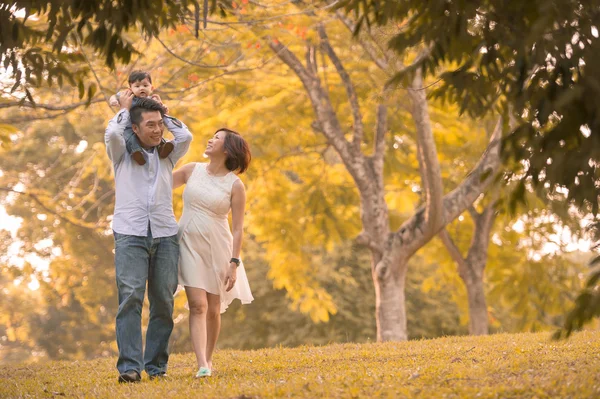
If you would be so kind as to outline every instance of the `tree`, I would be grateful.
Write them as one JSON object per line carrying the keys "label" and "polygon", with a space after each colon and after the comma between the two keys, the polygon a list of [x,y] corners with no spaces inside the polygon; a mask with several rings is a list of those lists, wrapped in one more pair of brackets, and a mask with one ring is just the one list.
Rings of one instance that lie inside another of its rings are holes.
{"label": "tree", "polygon": [[114,309],[108,305],[116,300],[112,262],[112,238],[108,230],[113,191],[109,163],[105,158],[103,145],[84,148],[81,143],[94,136],[101,138],[94,129],[103,124],[103,117],[89,110],[83,116],[89,123],[72,123],[65,119],[53,124],[39,122],[16,134],[10,152],[3,153],[0,162],[0,169],[5,171],[0,179],[2,203],[10,214],[19,216],[23,220],[15,238],[9,241],[21,243],[21,254],[34,253],[48,261],[48,270],[43,271],[27,268],[25,272],[35,278],[41,286],[36,292],[27,294],[39,300],[38,305],[25,315],[30,328],[29,338],[51,358],[76,357],[80,358],[112,352]]}
{"label": "tree", "polygon": [[480,214],[474,207],[468,207],[474,222],[474,227],[472,235],[472,240],[466,256],[462,255],[460,250],[456,245],[447,231],[445,229],[439,234],[442,240],[453,260],[456,262],[459,276],[463,281],[467,290],[469,310],[469,333],[473,335],[483,335],[488,334],[489,330],[488,319],[488,311],[485,296],[483,275],[488,258],[488,247],[495,216],[494,203],[490,203]]}
{"label": "tree", "polygon": [[[356,241],[368,246],[372,255],[372,273],[375,286],[377,310],[376,315],[379,340],[407,340],[404,287],[408,261],[414,253],[432,239],[447,223],[460,215],[485,189],[498,165],[499,139],[502,128],[502,122],[496,123],[490,146],[472,172],[456,189],[444,196],[439,163],[424,89],[425,83],[420,73],[416,73],[410,83],[407,94],[412,104],[410,111],[417,135],[417,157],[421,173],[425,202],[397,231],[390,231],[389,216],[383,170],[387,128],[387,105],[383,100],[377,107],[377,121],[374,126],[366,127],[375,133],[367,139],[361,109],[353,81],[330,42],[325,23],[317,23],[317,35],[306,42],[306,66],[272,31],[268,44],[274,54],[292,70],[302,82],[313,107],[318,132],[324,135],[352,177],[360,196],[362,229]],[[345,88],[352,117],[352,127],[347,130],[343,127],[330,97],[328,87],[324,86],[319,74],[326,66],[317,64],[317,49],[327,56],[339,77],[339,83]],[[394,73],[402,64],[397,58],[385,52],[376,64],[388,73]],[[375,41],[364,45],[365,53],[372,56],[370,49],[379,45]],[[348,130],[352,136],[352,140],[347,140]],[[366,144],[371,148],[365,152]]]}
{"label": "tree", "polygon": [[[137,51],[124,33],[135,27],[146,37],[157,35],[161,29],[173,27],[184,18],[194,15],[190,7],[195,6],[196,15],[199,15],[199,3],[193,0],[178,0],[137,2],[89,1],[68,1],[42,0],[40,1],[10,1],[0,4],[0,64],[9,71],[14,82],[11,92],[21,88],[25,95],[20,102],[35,103],[29,87],[40,87],[45,81],[50,87],[54,84],[62,85],[65,79],[80,89],[79,97],[83,98],[85,94],[85,79],[90,71],[86,68],[80,69],[72,69],[73,65],[84,62],[86,58],[81,45],[89,46],[96,53],[102,55],[107,66],[114,69],[116,62],[129,63]],[[92,98],[97,88],[94,83],[88,87],[88,99]],[[208,12],[208,0],[203,3],[205,19]],[[214,0],[210,2],[214,11],[218,3]]]}
{"label": "tree", "polygon": [[[564,203],[543,201],[535,193],[527,193],[527,208],[517,215],[510,214],[508,200],[512,187],[501,189],[502,197],[498,200],[490,201],[484,197],[463,219],[452,223],[439,237],[452,257],[454,265],[449,265],[443,255],[433,256],[444,267],[446,278],[450,281],[454,280],[450,275],[456,270],[465,289],[466,305],[469,317],[469,331],[473,334],[486,334],[490,328],[500,328],[504,331],[535,331],[559,326],[564,319],[563,314],[574,302],[574,291],[582,287],[583,258],[576,257],[560,237],[568,236],[572,242],[585,237],[585,230],[581,227],[579,217],[573,209],[566,213]],[[456,299],[459,305],[464,302],[461,293]],[[562,300],[550,301],[546,298],[558,298]],[[440,251],[431,250],[434,254]]]}
{"label": "tree", "polygon": [[448,2],[443,0],[398,2],[390,0],[348,0],[341,3],[347,10],[360,12],[359,26],[398,24],[388,47],[400,55],[420,42],[427,49],[423,56],[393,78],[394,83],[408,79],[418,71],[425,75],[439,76],[440,84],[430,96],[459,104],[462,112],[478,117],[502,110],[516,116],[516,125],[505,144],[504,157],[521,162],[521,185],[530,180],[535,186],[547,186],[553,191],[561,187],[569,189],[568,199],[580,207],[596,214],[598,210],[597,175],[596,165],[600,155],[597,151],[600,128],[600,67],[600,58],[597,21],[600,16],[600,5],[597,1],[562,0],[511,1],[491,0],[483,2]]}
{"label": "tree", "polygon": [[[523,200],[526,184],[546,189],[550,196],[567,189],[567,201],[579,207],[582,213],[597,215],[599,207],[598,178],[600,127],[600,48],[597,22],[600,16],[600,5],[597,1],[543,0],[526,2],[491,0],[483,2],[411,1],[398,2],[389,0],[345,0],[340,6],[359,15],[356,32],[375,25],[384,26],[394,22],[398,26],[389,42],[389,49],[401,54],[421,42],[427,51],[407,68],[395,75],[391,82],[405,82],[418,72],[428,76],[439,76],[440,84],[430,96],[460,105],[462,111],[474,117],[479,117],[500,111],[515,117],[516,125],[504,143],[503,156],[520,182],[513,195]],[[569,328],[580,324],[598,311],[597,303],[587,291],[582,293]],[[594,286],[596,279],[592,276],[590,286]]]}
{"label": "tree", "polygon": [[[200,160],[204,147],[201,141],[224,123],[248,133],[256,156],[252,169],[246,178],[249,190],[257,194],[250,206],[248,230],[266,251],[264,255],[270,267],[268,275],[278,288],[285,288],[287,294],[267,290],[282,307],[291,302],[293,308],[308,314],[311,321],[330,320],[367,330],[369,321],[353,324],[349,314],[365,311],[367,303],[354,303],[348,288],[363,277],[364,265],[350,273],[332,253],[341,248],[348,248],[348,241],[357,236],[361,228],[359,200],[372,194],[360,191],[353,176],[309,108],[303,95],[301,83],[288,70],[273,62],[276,57],[261,34],[266,32],[244,19],[236,22],[236,40],[227,37],[223,52],[202,45],[224,35],[220,32],[209,33],[201,40],[193,40],[193,30],[184,25],[162,32],[161,37],[143,44],[149,48],[141,60],[158,78],[160,92],[197,135],[189,160]],[[93,119],[80,114],[79,107],[61,129],[41,132],[26,129],[13,144],[26,144],[14,154],[28,159],[27,173],[11,170],[1,181],[12,187],[21,180],[25,186],[22,202],[10,210],[29,219],[22,234],[31,240],[29,250],[43,235],[57,237],[55,244],[69,254],[77,247],[77,258],[62,256],[50,264],[61,287],[42,286],[50,317],[40,321],[54,326],[81,318],[94,325],[101,304],[112,312],[111,254],[90,244],[105,243],[110,250],[110,238],[107,233],[112,196],[104,189],[111,187],[110,166],[105,158],[98,128],[109,114],[101,103],[90,108],[94,112],[103,112],[84,137],[79,136],[82,118]],[[349,33],[341,24],[330,23],[320,31],[307,28],[319,23],[319,19],[305,13],[300,17],[303,25],[283,29],[276,19],[269,27],[278,39],[270,41],[297,53],[302,52],[309,40],[311,65],[319,56],[328,57],[327,42],[355,84],[354,90],[364,126],[364,139],[358,151],[352,150],[367,177],[363,181],[376,175],[369,171],[376,157],[383,165],[377,178],[385,183],[384,199],[390,231],[396,231],[423,204],[436,196],[416,178],[419,161],[415,155],[424,137],[448,140],[450,128],[484,138],[479,126],[458,121],[450,108],[441,112],[434,101],[426,105],[433,126],[428,133],[415,129],[409,121],[415,110],[403,105],[412,94],[421,102],[424,90],[379,92],[389,71],[372,69],[385,63],[358,58],[355,54],[368,54],[368,42],[363,53],[357,44],[348,45]],[[346,87],[330,57],[319,63],[318,76],[347,138],[353,122],[352,103],[345,98]],[[127,68],[111,72],[92,59],[86,62],[105,94],[112,93],[122,84]],[[44,147],[50,141],[51,154],[67,145],[67,154],[60,158],[54,168],[74,175],[42,180],[38,173],[53,165],[39,149]],[[228,64],[228,54],[240,54],[240,48],[247,48],[237,69],[223,67],[219,80],[207,67],[205,63]],[[483,181],[485,162],[467,179],[479,188],[466,194],[473,200],[488,181]],[[319,336],[340,337],[341,331],[331,325],[307,326],[302,331],[311,331]],[[454,155],[444,146],[436,158],[460,157],[460,151],[477,152],[484,146],[459,147]],[[80,353],[74,346],[52,347],[55,340],[45,340],[51,354]],[[466,162],[464,169],[451,165],[462,176],[440,190],[446,192],[460,185],[472,162]],[[84,278],[93,275],[93,280],[102,281],[102,296],[83,284]],[[285,314],[291,325],[303,325],[309,320],[305,315]],[[409,336],[432,336],[431,328],[416,325]],[[381,129],[377,140],[377,117],[387,109],[387,129]],[[430,297],[420,301],[407,301],[407,309],[418,309],[423,302],[436,303]],[[24,123],[30,114],[29,108],[9,115]],[[71,158],[78,160],[92,158],[92,165],[63,165]],[[22,159],[7,158],[2,170],[9,170]],[[65,89],[51,95],[75,99],[72,92]],[[178,296],[177,318],[183,314],[184,297]],[[89,145],[80,155],[75,149],[83,140]],[[493,150],[487,153],[488,166],[495,165]],[[100,332],[109,337],[112,323],[106,324]],[[451,326],[452,316],[447,316],[439,325]],[[389,63],[396,61],[392,53],[381,56]],[[237,22],[249,23],[250,29],[241,31]],[[375,157],[376,141],[385,151]],[[409,275],[408,293],[416,292]],[[436,333],[454,332],[458,330],[446,327]],[[47,101],[46,92],[39,90],[39,99]],[[414,220],[427,213],[422,206]],[[37,219],[42,209],[48,221]],[[102,260],[91,269],[95,255]],[[423,258],[412,256],[413,266]],[[181,326],[174,335],[184,337]],[[233,73],[247,72],[243,79]],[[426,274],[432,269],[419,265]],[[382,193],[375,183],[376,196]],[[104,101],[97,94],[93,101]],[[389,233],[392,239],[402,234]],[[405,319],[417,319],[409,313]]]}
{"label": "tree", "polygon": [[[306,311],[315,312],[314,320],[328,320],[327,312],[332,313],[336,310],[330,296],[317,287],[313,280],[307,278],[304,272],[306,264],[310,258],[310,251],[303,251],[307,235],[314,235],[328,241],[328,235],[343,237],[355,236],[359,231],[353,233],[359,224],[351,220],[346,203],[353,201],[349,195],[343,196],[349,200],[334,203],[328,199],[327,191],[333,193],[336,189],[332,187],[328,177],[332,175],[332,179],[339,179],[340,172],[345,169],[349,171],[347,163],[333,152],[339,150],[335,140],[331,140],[332,135],[321,135],[327,140],[324,144],[322,139],[310,139],[300,144],[298,138],[305,136],[305,132],[297,129],[299,113],[306,117],[306,110],[300,110],[298,98],[288,99],[279,87],[267,94],[268,90],[254,87],[246,90],[259,90],[264,98],[260,101],[256,101],[256,107],[261,107],[263,113],[267,114],[270,104],[265,98],[272,96],[274,102],[281,102],[287,99],[287,111],[296,112],[297,117],[290,121],[291,128],[287,130],[287,124],[279,128],[288,135],[285,139],[285,143],[279,143],[286,145],[296,151],[308,145],[313,152],[320,152],[325,155],[329,166],[320,171],[315,169],[316,178],[312,181],[312,177],[306,176],[309,180],[311,188],[304,191],[297,190],[298,197],[291,202],[288,211],[298,213],[304,206],[300,203],[302,195],[310,195],[310,200],[320,201],[321,206],[319,211],[311,211],[319,216],[302,218],[308,223],[300,222],[293,222],[289,220],[282,220],[283,225],[275,225],[273,231],[269,231],[264,227],[254,233],[260,238],[268,236],[269,240],[267,245],[272,248],[269,252],[277,253],[277,258],[270,259],[273,270],[271,274],[278,286],[287,290],[289,295],[298,306]],[[335,133],[344,136],[340,125],[355,124],[357,130],[365,130],[358,136],[365,136],[364,143],[362,138],[347,146],[352,150],[347,152],[346,161],[351,157],[354,164],[361,161],[360,154],[365,154],[365,149],[373,144],[375,135],[370,127],[363,129],[362,125],[364,121],[360,115],[361,111],[355,107],[360,100],[365,101],[365,98],[374,97],[365,88],[369,85],[361,83],[361,90],[352,88],[354,94],[349,102],[344,102],[337,91],[334,92],[333,87],[348,87],[343,80],[329,74],[339,66],[344,69],[335,54],[334,45],[328,44],[334,54],[333,66],[327,69],[324,61],[320,61],[319,70],[315,66],[313,70],[316,79],[320,79],[322,74],[323,87],[327,86],[328,95],[330,103],[330,109],[337,108],[336,112],[340,115],[347,111],[349,115],[360,116],[354,119],[341,116],[335,128],[340,129]],[[249,41],[249,46],[260,48],[262,43],[266,43],[261,39],[269,36],[274,40],[265,42],[275,48],[275,52],[279,57],[283,53],[280,49],[293,46],[295,50],[302,46],[302,42],[308,41],[307,57],[316,62],[320,56],[327,56],[326,48],[318,46],[315,41],[330,41],[324,28],[312,31],[309,26],[319,23],[319,17],[303,16],[295,19],[289,18],[285,20],[267,28],[253,29],[254,35],[244,36],[242,38]],[[270,175],[270,179],[277,179],[277,183],[269,188],[276,191],[272,198],[280,203],[283,199],[295,194],[290,193],[290,185],[285,184],[287,180],[292,180],[298,184],[291,184],[292,190],[303,183],[305,176],[298,176],[297,169],[282,176],[276,176]],[[363,174],[362,189],[362,196],[370,196],[373,191],[373,179],[384,179],[383,169],[373,173],[361,171],[362,166],[355,166],[354,169],[350,168],[350,174],[355,181],[350,183],[355,187],[359,186],[356,182],[356,175]],[[391,137],[384,139],[385,126],[380,138],[380,151],[378,155],[383,166],[392,152],[393,146],[397,145]],[[389,209],[384,209],[382,215],[377,215],[379,226],[383,230],[387,229],[388,217],[393,220],[396,216],[395,212],[389,213]],[[235,111],[229,112],[225,110],[221,111],[228,117],[218,118],[227,122],[245,120],[240,116],[241,110],[235,107]],[[271,212],[267,212],[264,218],[255,219],[254,225],[266,226],[272,224],[270,220],[272,217]],[[316,133],[324,133],[322,119],[318,118],[311,126]],[[269,129],[269,124],[257,123],[248,125],[252,130]],[[344,221],[339,220],[332,226],[328,226],[330,219],[339,215],[347,215]],[[366,218],[372,224],[373,215],[380,210],[374,211],[372,207],[370,212],[363,216],[363,222]],[[377,108],[380,104],[382,112],[388,104],[394,105],[390,100],[384,107],[380,100],[368,108]],[[371,123],[376,124],[373,112],[367,112],[364,117]],[[386,80],[380,78],[389,72],[386,65],[378,78],[381,83]],[[379,193],[381,197],[377,199],[380,204],[386,201],[382,198],[386,193],[382,188]],[[373,241],[385,242],[386,238],[377,235]],[[390,117],[400,121],[399,126],[405,114]],[[314,227],[322,229],[322,234],[313,233]],[[399,98],[391,92],[385,92],[385,96]],[[244,85],[238,82],[235,90],[244,93],[239,87]],[[288,255],[284,258],[280,254],[283,249]],[[356,197],[360,199],[361,195],[359,187]],[[343,148],[345,139],[338,140]],[[470,193],[473,199],[480,193]],[[340,36],[339,24],[335,35]],[[372,46],[377,47],[379,43],[370,42]],[[416,90],[417,95],[423,94],[421,90]],[[478,177],[472,176],[473,181],[477,182]],[[277,84],[274,78],[270,77],[274,85]],[[380,61],[376,63],[380,67],[384,63]],[[352,46],[352,51],[361,51]],[[335,122],[328,121],[329,125],[335,125]],[[281,158],[292,156],[281,154]],[[360,240],[368,236],[364,233]],[[323,150],[318,150],[321,146],[325,146]],[[388,172],[387,185],[390,181]],[[392,54],[391,61],[395,62],[394,58]],[[339,199],[342,195],[334,195]],[[423,244],[429,240],[424,238]],[[313,170],[308,165],[306,169]],[[316,270],[313,272],[322,272],[322,270]],[[344,45],[340,51],[344,52]],[[278,71],[270,74],[282,73]],[[387,53],[388,60],[391,54]],[[363,214],[366,208],[362,207]],[[268,184],[267,178],[264,185]],[[298,14],[304,14],[301,10]],[[285,43],[291,43],[286,47]],[[424,96],[420,100],[424,102]],[[359,118],[359,124],[355,120]],[[371,152],[367,149],[366,154]],[[370,67],[374,66],[372,61]],[[419,248],[417,244],[415,251]],[[320,100],[315,102],[320,104]],[[272,135],[268,135],[273,140]],[[320,177],[320,182],[316,179]],[[289,235],[290,239],[285,239]],[[345,61],[348,62],[348,56]],[[365,159],[370,157],[366,155]],[[366,69],[369,67],[361,67]]]}

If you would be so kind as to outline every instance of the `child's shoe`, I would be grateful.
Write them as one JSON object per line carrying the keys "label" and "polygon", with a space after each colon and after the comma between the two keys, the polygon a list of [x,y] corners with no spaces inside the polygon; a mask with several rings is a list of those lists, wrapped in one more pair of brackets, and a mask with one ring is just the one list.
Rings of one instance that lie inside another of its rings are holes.
{"label": "child's shoe", "polygon": [[170,141],[167,141],[162,143],[158,146],[159,157],[162,159],[165,158],[172,152],[174,148],[174,144]]}
{"label": "child's shoe", "polygon": [[146,161],[141,151],[136,151],[132,153],[131,156],[139,165],[143,165],[147,162]]}

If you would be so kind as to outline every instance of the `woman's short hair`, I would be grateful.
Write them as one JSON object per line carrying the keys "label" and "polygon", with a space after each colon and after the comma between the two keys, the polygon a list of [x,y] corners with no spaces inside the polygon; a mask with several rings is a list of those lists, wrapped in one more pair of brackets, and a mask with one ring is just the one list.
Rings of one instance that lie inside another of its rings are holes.
{"label": "woman's short hair", "polygon": [[251,152],[248,144],[240,134],[232,130],[225,128],[219,128],[215,134],[221,131],[227,133],[224,140],[224,150],[226,153],[226,158],[225,165],[229,171],[236,171],[240,174],[246,172],[251,160]]}

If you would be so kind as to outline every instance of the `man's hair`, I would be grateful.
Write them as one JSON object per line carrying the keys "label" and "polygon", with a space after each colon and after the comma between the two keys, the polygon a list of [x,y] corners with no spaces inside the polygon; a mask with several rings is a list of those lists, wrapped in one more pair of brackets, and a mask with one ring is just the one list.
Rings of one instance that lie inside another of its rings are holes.
{"label": "man's hair", "polygon": [[159,103],[149,98],[139,98],[135,106],[131,107],[130,112],[130,119],[132,124],[139,126],[143,118],[142,114],[146,112],[151,112],[158,111],[161,113],[161,117],[165,117],[164,107]]}
{"label": "man's hair", "polygon": [[134,70],[129,76],[128,81],[129,85],[130,85],[136,82],[139,82],[147,78],[151,84],[152,80],[149,72],[141,70]]}
{"label": "man's hair", "polygon": [[224,140],[224,150],[226,153],[226,158],[225,165],[229,171],[238,171],[239,174],[244,173],[247,169],[251,160],[251,152],[248,144],[238,132],[225,128],[220,128],[215,134],[220,131],[226,132],[227,133]]}

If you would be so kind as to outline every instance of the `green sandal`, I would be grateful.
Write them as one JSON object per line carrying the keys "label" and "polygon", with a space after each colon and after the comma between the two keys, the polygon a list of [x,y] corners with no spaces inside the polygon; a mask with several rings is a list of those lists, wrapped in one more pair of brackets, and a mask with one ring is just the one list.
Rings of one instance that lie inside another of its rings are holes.
{"label": "green sandal", "polygon": [[211,370],[208,368],[204,367],[200,367],[200,368],[196,374],[195,377],[196,378],[208,377],[211,376]]}

